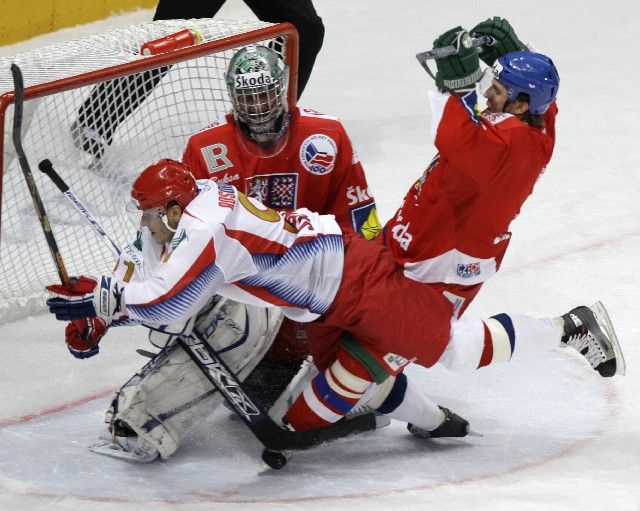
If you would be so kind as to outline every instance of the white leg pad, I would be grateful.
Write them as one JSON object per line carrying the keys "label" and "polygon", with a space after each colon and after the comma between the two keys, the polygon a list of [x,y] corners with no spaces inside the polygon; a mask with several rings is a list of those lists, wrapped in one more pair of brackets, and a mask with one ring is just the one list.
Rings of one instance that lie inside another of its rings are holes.
{"label": "white leg pad", "polygon": [[[174,453],[188,428],[212,413],[224,400],[183,349],[174,343],[153,359],[118,392],[116,405],[107,412],[106,423],[120,419],[137,433],[142,444],[147,442],[155,447],[163,459]],[[219,352],[232,371],[242,380],[252,371],[270,347],[282,321],[282,316],[278,309],[254,307],[223,299],[202,317],[198,316],[195,324],[198,331],[203,332],[212,348]]]}

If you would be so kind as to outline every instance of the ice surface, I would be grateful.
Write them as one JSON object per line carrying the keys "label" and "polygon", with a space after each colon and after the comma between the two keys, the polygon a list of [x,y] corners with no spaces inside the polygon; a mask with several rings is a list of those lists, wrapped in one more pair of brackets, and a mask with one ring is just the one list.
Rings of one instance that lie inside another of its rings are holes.
{"label": "ice surface", "polygon": [[[144,362],[133,350],[145,346],[143,331],[121,328],[102,342],[100,356],[83,362],[70,358],[62,340],[64,326],[44,316],[0,326],[0,379],[3,396],[0,412],[0,510],[228,509],[383,510],[466,509],[640,509],[640,407],[638,299],[640,284],[640,140],[638,129],[640,106],[633,92],[640,81],[639,55],[640,4],[631,0],[568,2],[542,0],[530,6],[498,0],[449,4],[427,0],[344,2],[340,0],[315,0],[315,4],[326,25],[325,43],[301,104],[341,117],[362,160],[383,221],[395,211],[405,192],[431,158],[425,90],[432,86],[413,55],[428,48],[439,33],[458,24],[469,27],[491,15],[509,17],[521,37],[552,56],[561,74],[557,144],[553,160],[513,227],[514,237],[501,272],[486,285],[468,313],[478,315],[515,311],[543,315],[559,314],[578,304],[601,300],[607,305],[626,355],[628,376],[602,381],[567,350],[538,355],[534,347],[521,349],[511,364],[466,375],[412,368],[411,374],[432,397],[468,418],[482,437],[426,443],[408,437],[400,423],[370,435],[297,454],[282,472],[268,471],[259,461],[260,448],[244,427],[233,424],[223,412],[198,428],[172,460],[140,467],[90,453],[85,448],[99,432],[108,392],[118,387]],[[151,11],[142,11],[0,48],[1,55],[151,18]],[[219,16],[251,17],[240,1],[229,1]]]}

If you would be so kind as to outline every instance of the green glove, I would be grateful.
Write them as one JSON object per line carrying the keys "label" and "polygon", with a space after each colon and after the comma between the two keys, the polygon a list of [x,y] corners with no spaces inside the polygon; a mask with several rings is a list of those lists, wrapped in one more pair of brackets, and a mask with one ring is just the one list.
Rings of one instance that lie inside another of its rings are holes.
{"label": "green glove", "polygon": [[436,59],[437,74],[436,75],[436,84],[440,89],[460,90],[473,88],[473,86],[480,78],[482,74],[480,70],[478,52],[475,47],[465,47],[464,42],[469,36],[467,31],[458,26],[446,32],[438,37],[433,44],[434,49],[449,46],[453,46],[458,49],[458,53],[444,58]]}
{"label": "green glove", "polygon": [[492,66],[497,59],[510,52],[517,51],[527,51],[526,47],[517,37],[513,28],[506,19],[498,17],[493,17],[476,25],[470,32],[473,37],[490,36],[495,39],[495,43],[491,46],[484,46],[481,48],[480,57],[487,65]]}

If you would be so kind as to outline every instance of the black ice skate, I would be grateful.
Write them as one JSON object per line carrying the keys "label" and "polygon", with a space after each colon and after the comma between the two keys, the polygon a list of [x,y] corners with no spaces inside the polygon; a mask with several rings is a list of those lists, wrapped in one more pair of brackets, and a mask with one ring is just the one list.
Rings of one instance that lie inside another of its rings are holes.
{"label": "black ice skate", "polygon": [[562,343],[572,347],[585,356],[593,368],[599,372],[602,377],[610,377],[617,374],[625,375],[625,363],[618,340],[605,307],[600,301],[590,307],[582,306],[577,307],[562,316],[564,323],[564,334],[561,339]]}
{"label": "black ice skate", "polygon": [[465,437],[469,432],[469,422],[446,408],[440,406],[440,409],[444,412],[445,416],[443,423],[433,430],[430,431],[414,425],[410,423],[407,424],[408,431],[414,436],[418,438],[432,438],[455,437]]}

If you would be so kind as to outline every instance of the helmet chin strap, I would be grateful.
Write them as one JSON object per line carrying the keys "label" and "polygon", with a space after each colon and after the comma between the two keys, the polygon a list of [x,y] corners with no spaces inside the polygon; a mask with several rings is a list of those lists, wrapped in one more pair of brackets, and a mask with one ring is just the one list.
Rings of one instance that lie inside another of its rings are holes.
{"label": "helmet chin strap", "polygon": [[166,213],[164,213],[161,218],[162,221],[165,227],[170,231],[174,233],[176,232],[176,229],[169,226],[168,222],[168,218]]}

